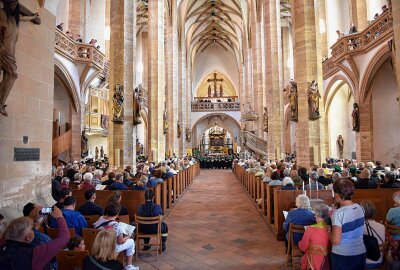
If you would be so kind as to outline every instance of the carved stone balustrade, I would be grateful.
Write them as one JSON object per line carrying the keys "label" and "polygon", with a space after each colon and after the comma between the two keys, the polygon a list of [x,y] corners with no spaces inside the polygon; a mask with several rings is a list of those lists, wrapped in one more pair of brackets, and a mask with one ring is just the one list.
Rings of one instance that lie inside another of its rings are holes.
{"label": "carved stone balustrade", "polygon": [[240,111],[240,103],[238,102],[192,102],[191,105],[192,112],[211,111]]}
{"label": "carved stone balustrade", "polygon": [[389,10],[379,16],[379,18],[373,21],[367,28],[360,32],[353,34],[347,35],[339,39],[331,48],[331,57],[323,62],[323,77],[326,79],[335,73],[338,69],[337,64],[350,55],[365,53],[369,51],[386,40],[388,36],[393,35],[393,17]]}
{"label": "carved stone balustrade", "polygon": [[56,27],[55,32],[55,46],[56,52],[62,55],[73,62],[78,63],[89,64],[93,66],[99,70],[103,70],[107,69],[107,60],[105,56],[102,52],[92,45],[77,42],[58,29]]}
{"label": "carved stone balustrade", "polygon": [[265,140],[261,139],[252,133],[247,131],[242,131],[242,135],[243,145],[250,150],[262,156],[268,156],[268,142]]}

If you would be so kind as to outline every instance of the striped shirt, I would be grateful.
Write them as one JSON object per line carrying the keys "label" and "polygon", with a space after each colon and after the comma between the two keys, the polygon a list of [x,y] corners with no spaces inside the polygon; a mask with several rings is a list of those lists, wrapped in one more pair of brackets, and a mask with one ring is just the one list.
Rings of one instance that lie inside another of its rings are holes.
{"label": "striped shirt", "polygon": [[363,232],[365,219],[363,210],[359,204],[352,204],[354,205],[344,206],[340,207],[339,209],[335,211],[332,217],[332,225],[334,225],[342,228],[342,237],[340,243],[332,246],[332,252],[339,255],[346,256],[353,256],[362,254],[366,252],[363,240]]}

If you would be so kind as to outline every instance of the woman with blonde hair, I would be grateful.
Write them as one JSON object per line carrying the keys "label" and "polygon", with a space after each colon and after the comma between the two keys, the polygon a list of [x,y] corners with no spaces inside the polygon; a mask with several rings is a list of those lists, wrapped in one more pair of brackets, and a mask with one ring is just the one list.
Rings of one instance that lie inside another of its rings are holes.
{"label": "woman with blonde hair", "polygon": [[88,270],[108,269],[117,270],[124,269],[123,265],[119,262],[115,260],[116,238],[114,231],[109,229],[105,229],[100,231],[97,235],[94,241],[92,250],[90,256],[85,257],[83,264],[83,269]]}

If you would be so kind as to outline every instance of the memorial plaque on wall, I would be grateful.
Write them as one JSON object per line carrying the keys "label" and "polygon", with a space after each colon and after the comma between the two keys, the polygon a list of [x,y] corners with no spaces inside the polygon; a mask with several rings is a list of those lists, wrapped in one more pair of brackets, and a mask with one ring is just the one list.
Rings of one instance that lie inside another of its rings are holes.
{"label": "memorial plaque on wall", "polygon": [[40,148],[16,148],[15,146],[14,151],[14,161],[39,161],[40,159]]}

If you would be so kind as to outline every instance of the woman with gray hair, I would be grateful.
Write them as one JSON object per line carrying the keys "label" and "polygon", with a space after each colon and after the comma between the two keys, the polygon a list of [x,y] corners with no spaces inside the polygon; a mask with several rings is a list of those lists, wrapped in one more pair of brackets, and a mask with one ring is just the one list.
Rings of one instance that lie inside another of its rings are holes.
{"label": "woman with gray hair", "polygon": [[[320,204],[314,207],[314,212],[316,220],[316,224],[309,226],[306,230],[301,240],[298,244],[300,249],[305,253],[302,258],[302,269],[310,269],[306,266],[310,265],[312,270],[313,269],[317,270],[322,269],[329,269],[329,249],[330,243],[327,222],[326,222],[329,218],[329,207],[325,204]],[[312,254],[308,251],[317,251]]]}
{"label": "woman with gray hair", "polygon": [[[310,202],[309,198],[305,195],[302,194],[296,197],[296,205],[297,209],[291,210],[288,214],[284,223],[283,224],[283,228],[286,232],[286,237],[285,244],[287,247],[287,241],[289,236],[289,232],[290,224],[301,225],[307,226],[315,223],[314,213],[310,209]],[[302,233],[294,233],[293,237],[295,246],[300,241],[302,237]]]}
{"label": "woman with gray hair", "polygon": [[283,181],[282,179],[283,187],[282,186],[281,190],[294,190],[298,189],[294,186],[294,184],[293,180],[289,177],[284,177]]}

